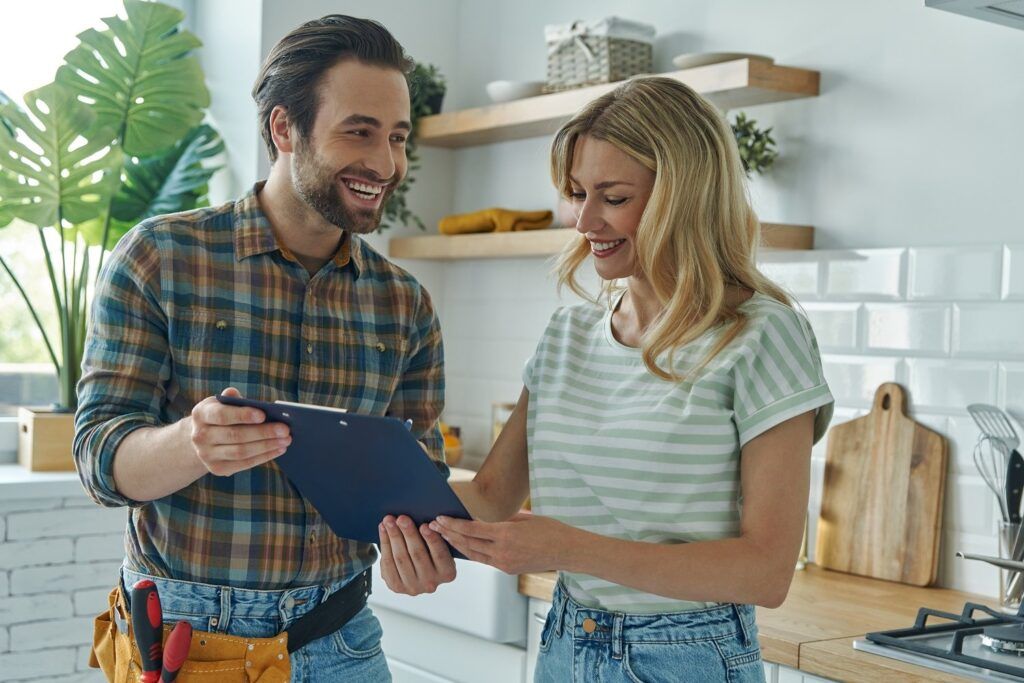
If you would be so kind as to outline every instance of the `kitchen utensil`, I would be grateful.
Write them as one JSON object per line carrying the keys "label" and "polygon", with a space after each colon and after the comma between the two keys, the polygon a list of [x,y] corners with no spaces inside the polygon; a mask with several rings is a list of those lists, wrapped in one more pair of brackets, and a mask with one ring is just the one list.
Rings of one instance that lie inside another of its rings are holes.
{"label": "kitchen utensil", "polygon": [[1009,513],[1006,495],[1006,476],[1009,464],[1006,452],[1000,443],[982,435],[974,447],[973,458],[980,476],[987,486],[995,495],[1003,521],[1009,521]]}
{"label": "kitchen utensil", "polygon": [[160,683],[173,683],[177,676],[183,664],[188,657],[192,633],[192,627],[188,621],[178,621],[170,633],[165,644],[162,661],[162,671]]}
{"label": "kitchen utensil", "polygon": [[1019,572],[1024,570],[1024,562],[1010,560],[998,557],[968,553],[957,551],[955,557],[965,559],[985,562],[994,566]]}
{"label": "kitchen utensil", "polygon": [[718,63],[742,59],[754,59],[766,62],[769,64],[774,64],[774,59],[765,55],[737,52],[714,52],[710,53],[689,53],[678,55],[672,59],[673,64],[679,69],[686,69]]}
{"label": "kitchen utensil", "polygon": [[532,81],[520,82],[504,80],[498,80],[486,83],[485,90],[492,101],[499,103],[515,100],[542,94],[545,83],[541,81]]}
{"label": "kitchen utensil", "polygon": [[1002,479],[1002,486],[996,496],[1005,497],[1004,519],[1013,523],[1021,523],[1020,511],[1022,494],[1024,490],[1024,459],[1017,450],[1020,440],[1006,413],[997,407],[986,404],[977,403],[968,405],[967,409],[984,436],[997,444],[1005,455],[1005,475]]}
{"label": "kitchen utensil", "polygon": [[816,563],[825,568],[922,586],[933,583],[937,575],[939,540],[947,457],[946,439],[904,415],[904,392],[897,383],[883,383],[876,391],[871,411],[867,415],[833,427],[829,432],[821,509],[816,546]]}
{"label": "kitchen utensil", "polygon": [[139,679],[141,683],[157,683],[161,675],[162,661],[162,641],[163,635],[162,612],[156,587],[153,581],[144,579],[137,582],[132,588],[131,601],[131,616],[133,633],[140,655],[142,672]]}

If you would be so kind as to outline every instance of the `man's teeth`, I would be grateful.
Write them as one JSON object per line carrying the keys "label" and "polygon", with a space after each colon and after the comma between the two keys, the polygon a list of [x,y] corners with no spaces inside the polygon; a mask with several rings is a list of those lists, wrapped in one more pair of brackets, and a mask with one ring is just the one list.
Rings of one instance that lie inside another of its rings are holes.
{"label": "man's teeth", "polygon": [[383,190],[383,186],[377,186],[351,181],[345,181],[346,186],[355,192],[361,195],[368,195],[368,198],[373,198],[380,194]]}
{"label": "man's teeth", "polygon": [[592,245],[593,250],[598,251],[605,251],[610,249],[620,244],[625,241],[625,239],[621,239],[613,242],[593,242]]}

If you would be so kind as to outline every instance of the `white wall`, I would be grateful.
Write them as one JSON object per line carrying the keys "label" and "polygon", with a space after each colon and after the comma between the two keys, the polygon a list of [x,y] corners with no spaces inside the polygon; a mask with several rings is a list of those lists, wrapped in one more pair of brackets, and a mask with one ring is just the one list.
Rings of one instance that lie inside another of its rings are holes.
{"label": "white wall", "polygon": [[[519,1],[473,0],[460,3],[458,36],[460,92],[455,107],[486,105],[485,83],[493,79],[542,80],[545,75],[544,24],[616,15],[655,24],[659,32],[654,54],[656,71],[671,70],[671,57],[683,52],[742,51],[771,55],[779,63],[821,71],[820,97],[748,108],[750,116],[772,127],[782,155],[769,178],[754,182],[756,207],[765,221],[815,225],[819,248],[959,244],[1008,241],[1024,229],[1024,166],[1018,162],[1020,109],[1024,102],[1024,32],[924,7],[923,0],[788,0],[784,2],[688,0],[651,0],[628,4],[611,0]],[[457,152],[456,211],[468,210],[495,202],[530,206],[554,203],[546,167],[546,140],[532,140]]]}

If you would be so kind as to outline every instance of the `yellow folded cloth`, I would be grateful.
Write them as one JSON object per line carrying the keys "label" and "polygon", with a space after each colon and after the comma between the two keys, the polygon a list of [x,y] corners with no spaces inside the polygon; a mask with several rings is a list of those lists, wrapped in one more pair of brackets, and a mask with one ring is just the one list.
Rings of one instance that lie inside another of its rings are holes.
{"label": "yellow folded cloth", "polygon": [[460,234],[486,232],[500,232],[517,231],[548,228],[552,223],[553,215],[551,211],[519,211],[500,208],[490,208],[469,213],[446,216],[439,221],[439,231],[443,234]]}

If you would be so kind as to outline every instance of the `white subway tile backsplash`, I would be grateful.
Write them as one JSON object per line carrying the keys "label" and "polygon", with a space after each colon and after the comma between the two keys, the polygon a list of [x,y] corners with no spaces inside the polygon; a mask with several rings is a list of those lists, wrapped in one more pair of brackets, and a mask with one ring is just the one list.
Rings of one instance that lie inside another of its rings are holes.
{"label": "white subway tile backsplash", "polygon": [[866,334],[866,349],[885,352],[900,351],[913,355],[948,355],[950,346],[951,310],[948,305],[930,304],[886,304],[870,303],[864,305],[864,314]]}
{"label": "white subway tile backsplash", "polygon": [[819,292],[820,274],[822,266],[818,259],[807,258],[801,259],[791,254],[785,254],[785,260],[774,260],[782,257],[763,257],[757,265],[763,274],[795,297],[801,300],[812,300],[818,297]]}
{"label": "white subway tile backsplash", "polygon": [[909,274],[908,297],[912,299],[953,300],[994,300],[999,297],[1002,281],[1002,269],[1003,255],[1001,246],[961,247],[910,248],[908,254],[908,268]]}
{"label": "white subway tile backsplash", "polygon": [[948,420],[948,433],[950,453],[951,471],[963,474],[977,475],[978,471],[973,459],[974,449],[980,434],[978,427],[972,418],[967,414],[950,416]]}
{"label": "white subway tile backsplash", "polygon": [[9,649],[9,639],[8,632],[6,627],[2,627],[0,630],[0,653],[6,653]]}
{"label": "white subway tile backsplash", "polygon": [[823,370],[828,384],[837,403],[841,405],[867,407],[869,406],[879,385],[885,382],[900,381],[901,371],[901,364],[898,358],[827,355],[826,355],[823,358]]}
{"label": "white subway tile backsplash", "polygon": [[826,272],[824,298],[829,299],[888,300],[899,299],[904,296],[904,274],[906,250],[900,249],[869,249],[823,252],[820,256],[825,259]]}
{"label": "white subway tile backsplash", "polygon": [[1000,380],[1001,394],[999,404],[1012,416],[1020,421],[1024,421],[1024,363],[1000,363]]}
{"label": "white subway tile backsplash", "polygon": [[987,357],[1001,359],[1024,359],[1024,303],[992,303],[990,304],[958,304],[954,306],[954,317],[953,352],[954,356],[972,357]]}
{"label": "white subway tile backsplash", "polygon": [[1016,300],[1024,299],[1024,244],[1009,244],[1004,246],[1003,277],[1003,289],[1002,294],[1005,299]]}
{"label": "white subway tile backsplash", "polygon": [[945,528],[950,531],[981,535],[990,532],[999,517],[995,496],[980,477],[965,475],[953,475],[948,477],[946,482],[944,508]]}
{"label": "white subway tile backsplash", "polygon": [[956,551],[986,555],[998,555],[997,535],[994,530],[989,532],[975,535],[952,531],[947,529],[942,535],[940,550],[939,575],[938,584],[942,586],[954,586],[959,590],[975,593],[985,596],[998,596],[998,569],[985,563],[961,559],[955,556]]}
{"label": "white subway tile backsplash", "polygon": [[907,363],[910,400],[915,409],[963,412],[968,404],[978,402],[991,403],[996,399],[997,377],[997,364],[993,362],[977,361],[953,361],[945,359],[908,359]]}
{"label": "white subway tile backsplash", "polygon": [[861,304],[808,303],[803,306],[820,348],[823,352],[844,353],[855,351],[859,348],[859,331],[858,320]]}

